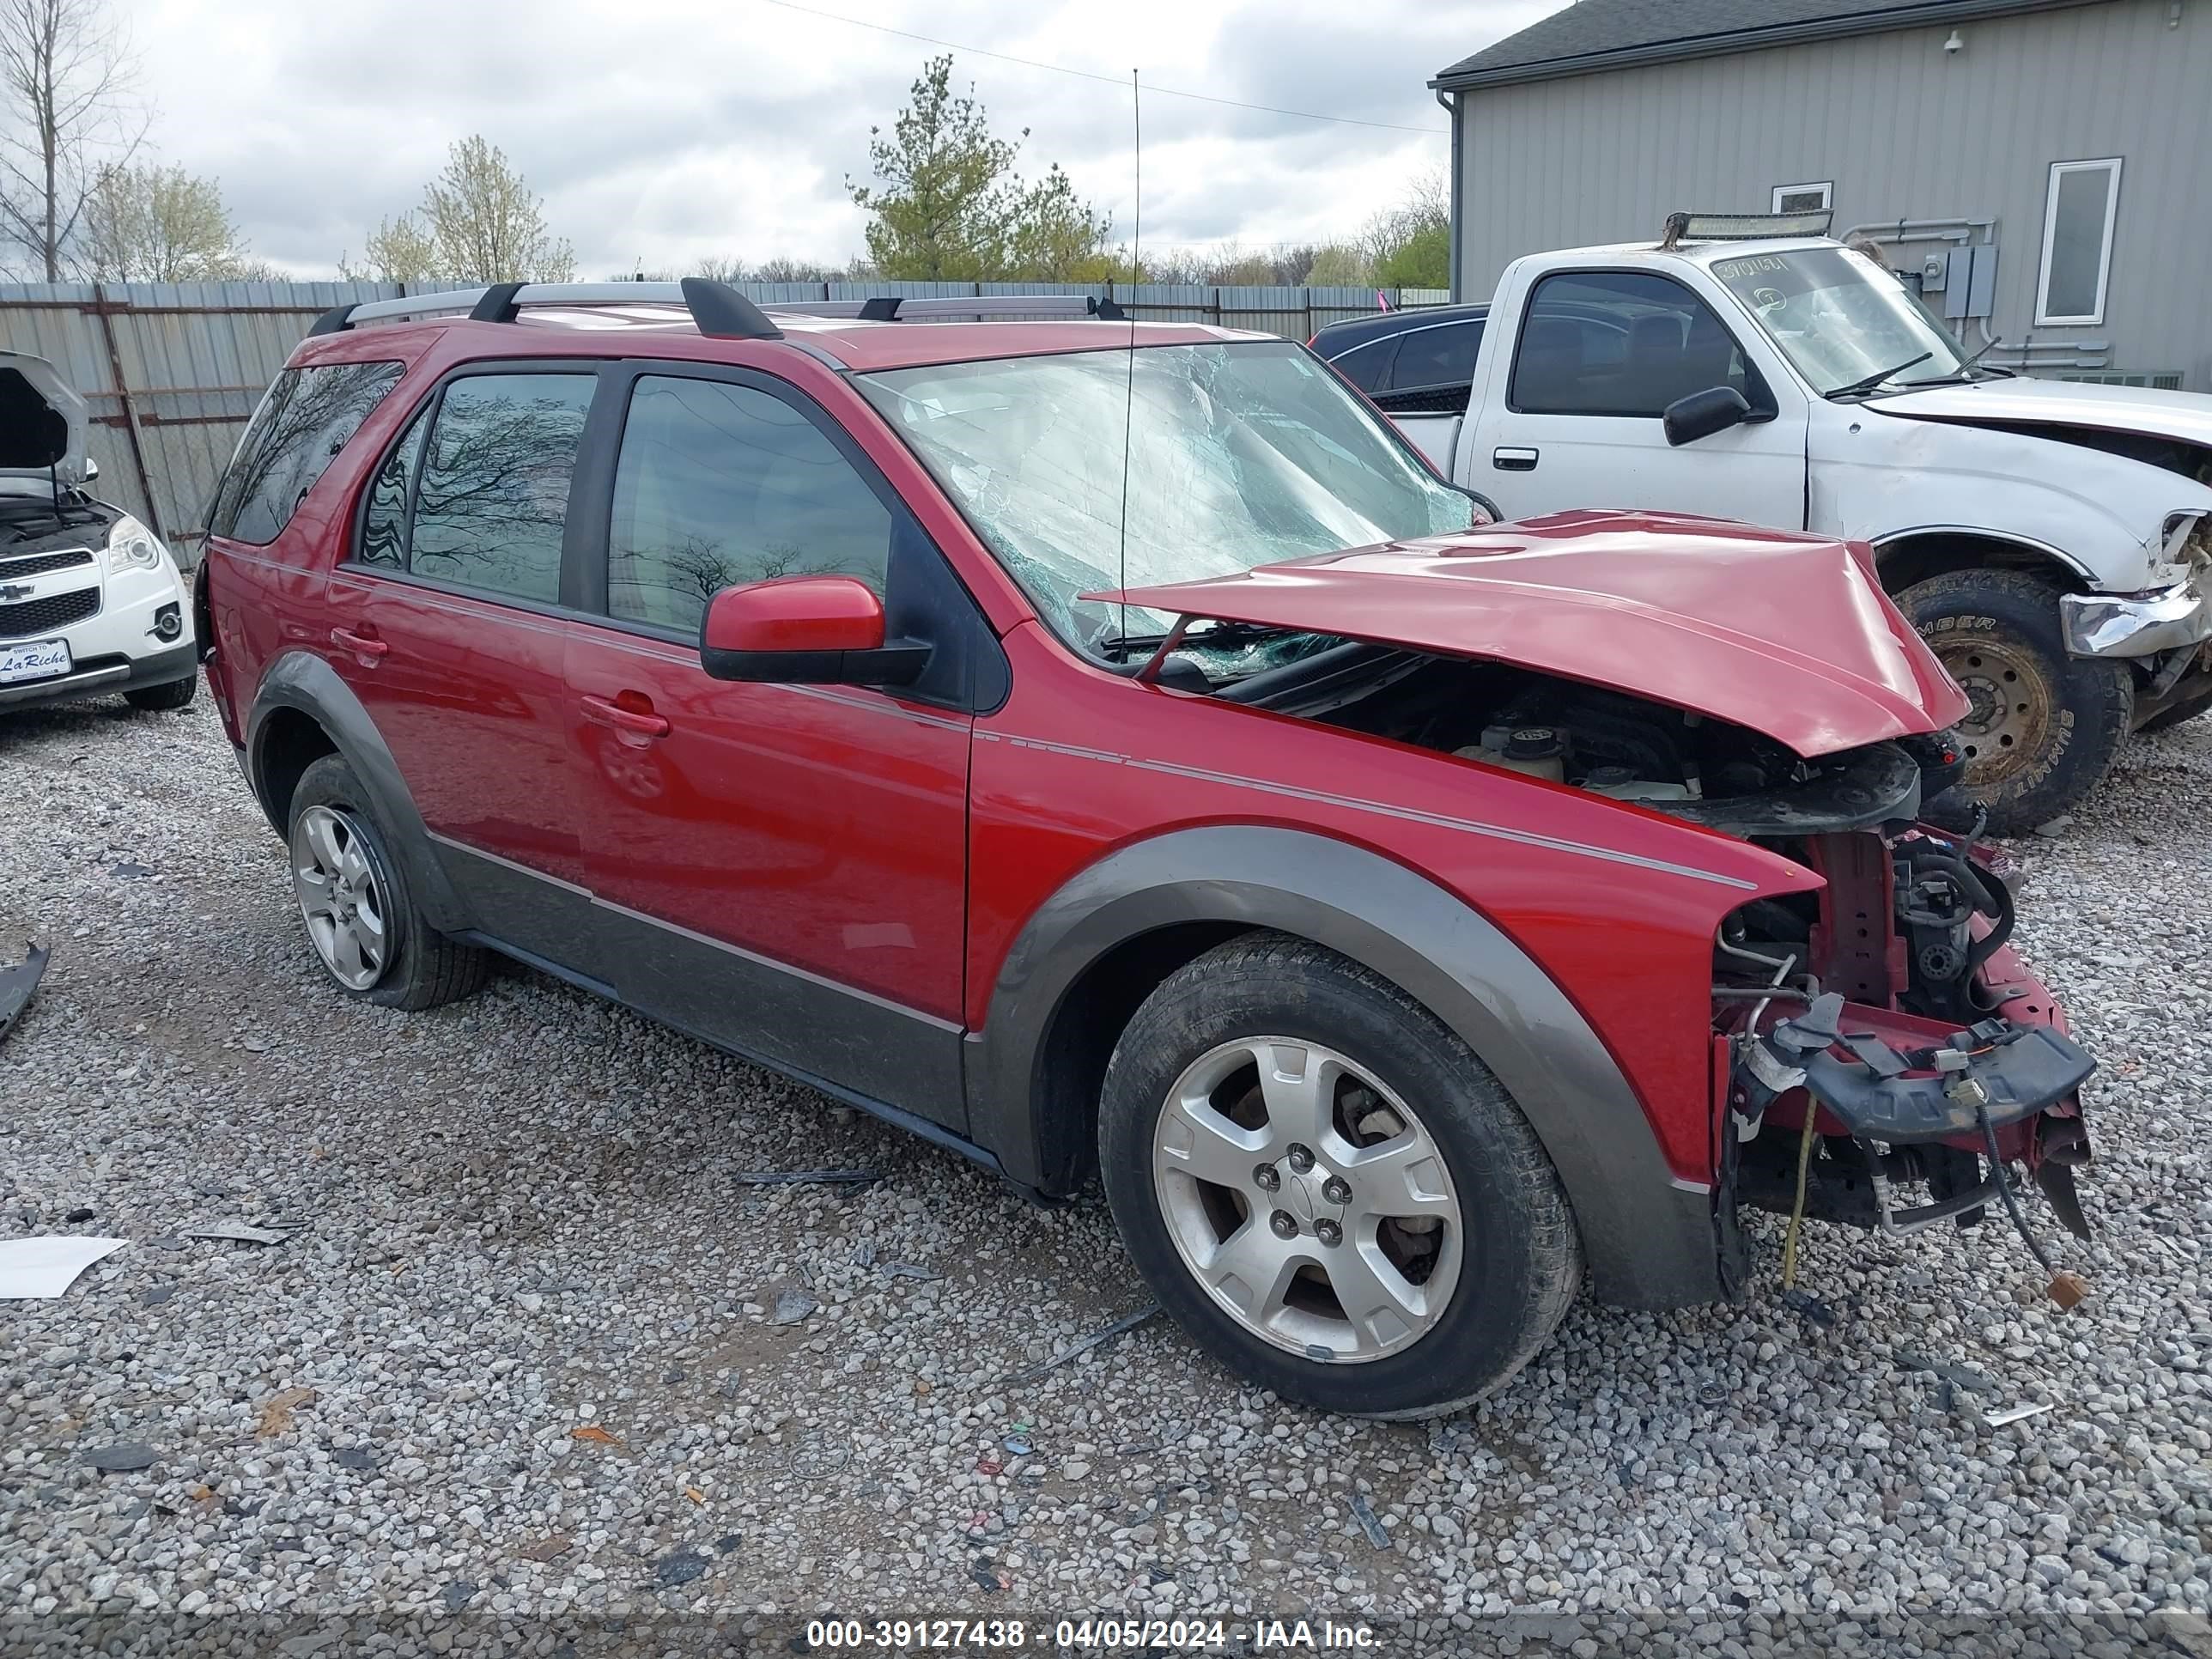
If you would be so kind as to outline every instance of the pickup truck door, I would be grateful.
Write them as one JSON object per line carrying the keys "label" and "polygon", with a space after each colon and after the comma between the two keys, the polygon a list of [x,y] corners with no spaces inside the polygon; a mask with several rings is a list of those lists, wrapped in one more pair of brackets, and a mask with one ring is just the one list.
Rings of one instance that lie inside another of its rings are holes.
{"label": "pickup truck door", "polygon": [[[1804,391],[1718,308],[1673,275],[1649,270],[1553,269],[1532,278],[1517,306],[1508,297],[1491,313],[1494,326],[1457,471],[1459,481],[1493,498],[1510,519],[1573,508],[1659,509],[1695,513],[1788,529],[1804,528],[1808,404]],[[1674,399],[1717,386],[1733,386],[1753,406],[1754,420],[1678,447],[1668,445],[1660,416]]]}

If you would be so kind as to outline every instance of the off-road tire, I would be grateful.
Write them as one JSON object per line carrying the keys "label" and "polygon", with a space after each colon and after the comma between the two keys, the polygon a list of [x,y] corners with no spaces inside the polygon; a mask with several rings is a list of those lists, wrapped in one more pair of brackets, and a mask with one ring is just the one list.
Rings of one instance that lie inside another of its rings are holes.
{"label": "off-road tire", "polygon": [[[1258,933],[1229,941],[1164,980],[1133,1017],[1108,1062],[1097,1133],[1103,1185],[1127,1249],[1165,1310],[1200,1346],[1285,1399],[1331,1411],[1386,1419],[1448,1413],[1498,1389],[1537,1352],[1564,1316],[1582,1284],[1583,1251],[1570,1202],[1541,1143],[1506,1091],[1466,1044],[1399,988],[1328,949],[1279,933]],[[1262,1033],[1306,1040],[1336,1049],[1369,1070],[1414,1109],[1443,1157],[1461,1211],[1462,1256],[1456,1285],[1435,1325],[1405,1349],[1362,1362],[1315,1361],[1267,1341],[1217,1305],[1178,1253],[1160,1210],[1153,1170],[1154,1135],[1170,1089],[1197,1058],[1233,1039]]]}
{"label": "off-road tire", "polygon": [[391,953],[382,976],[368,989],[353,990],[326,973],[325,976],[333,988],[358,1000],[408,1012],[425,1010],[468,996],[481,988],[488,975],[490,954],[482,949],[454,940],[434,929],[417,905],[403,862],[392,854],[398,838],[343,758],[332,753],[318,758],[306,769],[293,793],[288,819],[288,859],[303,813],[318,805],[341,810],[356,825],[387,902]]}
{"label": "off-road tire", "polygon": [[2017,571],[1978,569],[1945,574],[1907,587],[1896,603],[1976,704],[1973,712],[1954,729],[1968,756],[1967,774],[1957,790],[1987,810],[1990,831],[2002,835],[2022,834],[2075,808],[2102,781],[2131,730],[2135,684],[2128,664],[2069,656],[2062,629],[2057,587],[2033,574]]}
{"label": "off-road tire", "polygon": [[123,695],[130,707],[143,712],[168,712],[184,709],[193,702],[198,688],[198,676],[196,671],[192,675],[173,682],[126,690]]}

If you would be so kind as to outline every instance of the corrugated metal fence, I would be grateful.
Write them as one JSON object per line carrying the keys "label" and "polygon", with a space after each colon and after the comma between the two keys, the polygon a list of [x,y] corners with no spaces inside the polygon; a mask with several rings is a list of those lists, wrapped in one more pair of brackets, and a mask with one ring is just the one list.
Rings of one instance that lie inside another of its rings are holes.
{"label": "corrugated metal fence", "polygon": [[[90,455],[100,469],[99,493],[147,521],[189,562],[195,558],[211,492],[260,396],[316,316],[338,304],[402,296],[406,286],[362,283],[228,283],[169,284],[0,284],[0,348],[47,357],[88,399]],[[1370,289],[922,283],[851,284],[745,283],[738,288],[762,303],[853,299],[887,294],[915,298],[999,294],[1085,294],[1114,298],[1139,319],[1199,321],[1304,338],[1327,323],[1376,310],[1377,293]],[[1443,304],[1443,290],[1383,290],[1393,307]]]}

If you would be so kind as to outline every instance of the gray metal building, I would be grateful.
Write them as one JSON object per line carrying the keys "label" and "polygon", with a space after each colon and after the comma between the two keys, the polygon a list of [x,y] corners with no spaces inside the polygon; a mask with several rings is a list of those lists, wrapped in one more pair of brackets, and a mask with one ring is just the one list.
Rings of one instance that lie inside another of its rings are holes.
{"label": "gray metal building", "polygon": [[2002,339],[1985,361],[2038,374],[2212,389],[2212,0],[1582,0],[1442,72],[1431,82],[1452,115],[1455,296],[1484,299],[1505,264],[1522,252],[1656,237],[1669,210],[1761,212],[1828,206],[1836,232],[1869,234],[1970,343]]}

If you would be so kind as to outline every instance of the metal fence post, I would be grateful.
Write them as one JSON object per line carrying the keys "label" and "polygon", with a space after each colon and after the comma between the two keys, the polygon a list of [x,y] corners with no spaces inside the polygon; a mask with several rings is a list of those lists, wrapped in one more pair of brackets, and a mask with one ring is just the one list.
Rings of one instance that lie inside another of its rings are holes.
{"label": "metal fence post", "polygon": [[145,507],[146,523],[155,537],[164,541],[167,539],[146,460],[144,441],[138,415],[127,380],[112,316],[116,309],[127,309],[127,302],[112,301],[107,298],[107,284],[95,284],[95,297],[91,308],[99,321],[130,443],[132,462]]}

